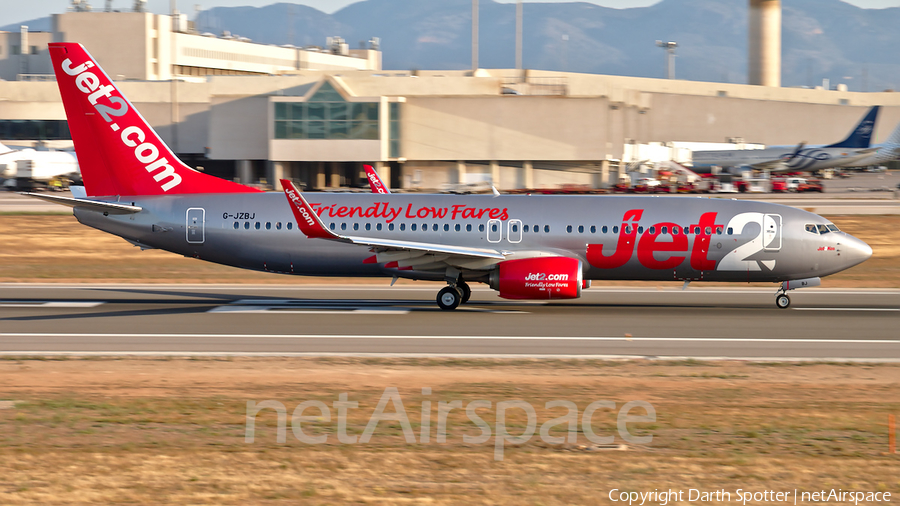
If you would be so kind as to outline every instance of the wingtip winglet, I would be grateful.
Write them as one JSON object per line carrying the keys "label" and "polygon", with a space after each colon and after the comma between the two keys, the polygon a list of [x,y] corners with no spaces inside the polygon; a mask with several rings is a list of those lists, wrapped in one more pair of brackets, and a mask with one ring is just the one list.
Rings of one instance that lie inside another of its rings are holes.
{"label": "wingtip winglet", "polygon": [[390,191],[378,175],[374,168],[370,165],[364,165],[365,172],[371,188],[373,193],[386,194],[390,194]]}
{"label": "wingtip winglet", "polygon": [[319,238],[334,239],[339,237],[327,229],[322,221],[303,196],[296,188],[290,180],[282,179],[280,181],[297,223],[298,227],[308,238]]}

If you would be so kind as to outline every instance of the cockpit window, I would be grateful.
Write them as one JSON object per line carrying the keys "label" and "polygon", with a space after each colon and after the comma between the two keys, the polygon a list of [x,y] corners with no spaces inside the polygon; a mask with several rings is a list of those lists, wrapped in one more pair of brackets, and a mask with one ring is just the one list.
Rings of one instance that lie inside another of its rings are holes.
{"label": "cockpit window", "polygon": [[818,224],[818,230],[820,234],[825,234],[830,232],[830,231],[826,225],[824,225],[820,224],[819,226]]}
{"label": "cockpit window", "polygon": [[805,226],[805,230],[810,233],[817,234],[817,226],[814,224],[806,224]]}
{"label": "cockpit window", "polygon": [[835,225],[830,223],[826,225],[828,229],[829,230],[833,232],[838,232],[840,231],[838,227]]}

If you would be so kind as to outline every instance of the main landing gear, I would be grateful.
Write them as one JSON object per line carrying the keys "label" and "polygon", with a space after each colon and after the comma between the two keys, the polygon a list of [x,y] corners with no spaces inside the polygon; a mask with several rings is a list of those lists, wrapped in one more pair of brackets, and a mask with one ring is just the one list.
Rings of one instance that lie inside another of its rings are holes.
{"label": "main landing gear", "polygon": [[467,302],[471,295],[471,288],[464,282],[461,281],[457,283],[449,285],[440,290],[437,296],[436,301],[439,307],[443,310],[455,310],[459,305]]}

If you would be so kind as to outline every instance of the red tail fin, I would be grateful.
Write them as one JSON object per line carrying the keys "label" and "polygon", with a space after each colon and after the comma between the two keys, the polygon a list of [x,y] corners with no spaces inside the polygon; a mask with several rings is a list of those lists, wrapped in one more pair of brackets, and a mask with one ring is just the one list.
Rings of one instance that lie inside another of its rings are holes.
{"label": "red tail fin", "polygon": [[181,162],[81,45],[76,43],[50,43],[49,48],[87,194],[91,196],[259,192],[256,189],[197,172]]}

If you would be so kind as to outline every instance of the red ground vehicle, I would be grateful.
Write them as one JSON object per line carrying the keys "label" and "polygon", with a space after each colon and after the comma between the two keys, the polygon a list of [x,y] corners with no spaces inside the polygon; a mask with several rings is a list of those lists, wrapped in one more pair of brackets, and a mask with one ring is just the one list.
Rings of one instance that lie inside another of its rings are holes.
{"label": "red ground vehicle", "polygon": [[650,187],[650,193],[659,193],[666,194],[673,193],[672,186],[670,183],[663,183],[658,185]]}
{"label": "red ground vehicle", "polygon": [[821,193],[824,192],[824,187],[820,180],[811,179],[799,184],[796,191],[801,192],[817,192]]}
{"label": "red ground vehicle", "polygon": [[771,191],[779,193],[787,192],[788,191],[786,182],[781,179],[773,179],[771,183]]}
{"label": "red ground vehicle", "polygon": [[677,193],[696,193],[699,191],[697,185],[693,183],[683,182],[678,184],[676,190]]}

